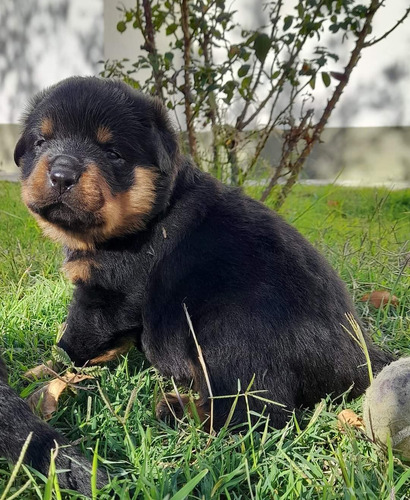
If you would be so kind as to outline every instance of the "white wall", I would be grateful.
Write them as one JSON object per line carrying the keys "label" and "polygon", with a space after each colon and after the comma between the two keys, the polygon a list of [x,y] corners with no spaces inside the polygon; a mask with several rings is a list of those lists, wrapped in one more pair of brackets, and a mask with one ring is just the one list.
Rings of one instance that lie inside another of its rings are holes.
{"label": "white wall", "polygon": [[34,93],[69,76],[97,74],[101,67],[98,62],[103,59],[103,44],[104,32],[102,0],[0,0],[0,123],[17,123],[28,100]]}

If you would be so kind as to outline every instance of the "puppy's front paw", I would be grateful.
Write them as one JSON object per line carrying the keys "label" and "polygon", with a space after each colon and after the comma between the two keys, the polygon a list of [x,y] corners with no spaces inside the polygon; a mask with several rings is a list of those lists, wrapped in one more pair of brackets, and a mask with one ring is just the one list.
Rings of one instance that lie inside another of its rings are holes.
{"label": "puppy's front paw", "polygon": [[186,395],[177,395],[172,393],[168,393],[157,403],[156,410],[156,415],[157,419],[163,421],[171,426],[175,426],[177,420],[181,420],[183,418],[185,410],[185,406],[189,403],[189,397]]}

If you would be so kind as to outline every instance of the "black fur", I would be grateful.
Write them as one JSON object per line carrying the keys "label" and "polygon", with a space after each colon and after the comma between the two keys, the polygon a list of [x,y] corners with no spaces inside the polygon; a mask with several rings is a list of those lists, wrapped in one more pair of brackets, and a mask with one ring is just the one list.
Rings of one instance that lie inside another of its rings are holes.
{"label": "black fur", "polygon": [[[204,414],[209,413],[209,393],[183,307],[186,303],[206,363],[214,396],[237,394],[239,380],[243,391],[254,377],[253,390],[265,391],[262,397],[285,405],[285,409],[269,403],[266,410],[275,426],[283,426],[289,417],[289,410],[311,406],[328,394],[339,395],[352,386],[351,396],[362,394],[369,382],[363,352],[342,326],[349,328],[345,313],[356,313],[345,286],[323,257],[297,232],[272,211],[235,189],[228,188],[197,168],[178,152],[176,136],[165,111],[157,102],[134,91],[122,83],[92,78],[65,80],[40,96],[29,113],[22,138],[16,150],[16,161],[22,164],[23,185],[35,175],[35,168],[41,158],[52,159],[55,154],[74,155],[81,160],[80,181],[68,193],[56,193],[47,181],[30,208],[45,224],[52,223],[66,229],[64,234],[92,244],[85,250],[66,240],[66,262],[91,261],[90,273],[85,279],[77,278],[66,330],[60,344],[79,365],[91,360],[131,339],[161,373],[187,385],[193,380],[200,397],[197,407]],[[143,228],[124,227],[113,236],[90,236],[93,225],[106,223],[102,215],[91,213],[72,201],[90,162],[97,164],[102,180],[114,198],[138,187],[133,177],[136,167],[155,174],[155,198],[150,209],[143,215]],[[214,399],[215,428],[223,426],[233,401],[229,399]],[[54,131],[38,151],[32,143],[39,135],[39,122],[45,117],[51,117]],[[369,341],[368,347],[374,371],[378,372],[393,357],[381,351]],[[96,129],[103,125],[113,133],[111,143],[101,145],[94,140]],[[240,397],[233,420],[234,424],[246,420],[245,401]],[[267,403],[250,397],[251,409],[261,412]],[[53,210],[71,219],[69,226],[52,215]],[[107,148],[121,154],[116,160],[107,154]]]}
{"label": "black fur", "polygon": [[[7,384],[7,376],[4,361],[0,357],[0,456],[4,457],[13,463],[17,462],[24,444],[30,433],[33,433],[24,458],[24,463],[28,464],[46,476],[48,475],[51,453],[58,446],[58,451],[55,461],[55,466],[58,473],[58,480],[61,488],[76,490],[85,495],[91,495],[91,465],[76,448],[72,447],[63,436],[33,414],[28,406]],[[97,481],[100,488],[108,481],[104,472],[98,471]]]}

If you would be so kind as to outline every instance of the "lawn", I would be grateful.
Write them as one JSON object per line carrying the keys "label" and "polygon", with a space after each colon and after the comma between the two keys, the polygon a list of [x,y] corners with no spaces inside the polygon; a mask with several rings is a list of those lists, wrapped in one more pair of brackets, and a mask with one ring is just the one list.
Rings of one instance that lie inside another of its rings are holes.
{"label": "lawn", "polygon": [[[162,499],[176,500],[185,498],[222,499],[410,499],[410,467],[370,442],[357,430],[340,431],[337,427],[337,414],[345,406],[361,412],[361,399],[347,403],[334,403],[329,397],[313,410],[304,412],[302,421],[291,420],[284,430],[271,429],[262,418],[259,425],[239,434],[232,434],[224,430],[211,438],[189,417],[176,431],[157,421],[154,414],[155,402],[162,390],[172,389],[169,383],[148,366],[140,353],[133,351],[118,363],[114,363],[75,394],[66,393],[50,423],[77,444],[91,460],[97,445],[99,459],[114,477],[113,484],[121,498]],[[410,254],[410,190],[391,192],[385,189],[350,189],[333,186],[319,187],[297,186],[281,210],[283,217],[298,228],[315,246],[321,250],[347,283],[365,325],[378,345],[402,355],[410,355],[410,265],[405,266]],[[48,359],[59,327],[64,320],[71,293],[71,286],[58,271],[62,261],[60,249],[44,238],[20,201],[18,185],[4,182],[0,186],[0,345],[10,372],[10,384],[25,398],[36,386],[21,377],[26,370]],[[16,497],[23,499],[40,498],[63,498],[59,491],[51,493],[44,480],[28,467],[21,467],[12,483],[7,499],[25,487]],[[371,290],[389,290],[399,299],[399,306],[376,310],[360,299]],[[0,458],[0,497],[10,479],[13,468]],[[113,498],[108,494],[100,493],[97,498]],[[79,498],[74,493],[67,498]]]}

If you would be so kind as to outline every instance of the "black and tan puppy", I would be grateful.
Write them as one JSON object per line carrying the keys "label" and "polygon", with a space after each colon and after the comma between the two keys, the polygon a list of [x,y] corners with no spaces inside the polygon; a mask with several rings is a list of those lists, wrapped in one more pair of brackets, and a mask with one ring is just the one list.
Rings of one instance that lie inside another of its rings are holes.
{"label": "black and tan puppy", "polygon": [[[70,446],[68,440],[32,413],[28,405],[8,386],[6,369],[3,361],[0,356],[0,456],[4,457],[14,463],[18,460],[24,444],[30,433],[32,434],[24,459],[25,463],[30,465],[46,476],[48,475],[52,449],[55,454],[55,466],[58,473],[58,480],[61,488],[76,490],[85,495],[91,495],[91,465],[80,453],[77,449]],[[98,486],[102,487],[108,480],[103,471],[98,471],[97,480]]]}
{"label": "black and tan puppy", "polygon": [[[210,409],[209,391],[183,307],[187,306],[206,364],[213,396],[237,394],[239,381],[244,390],[253,379],[252,391],[263,391],[262,397],[285,405],[268,404],[266,409],[274,426],[283,426],[289,417],[289,410],[314,404],[327,394],[339,395],[353,385],[352,396],[362,394],[369,382],[363,352],[342,326],[349,328],[345,314],[355,312],[344,285],[330,266],[300,234],[269,209],[234,189],[230,189],[199,170],[179,152],[176,134],[162,105],[119,82],[92,78],[71,78],[37,95],[27,116],[22,136],[16,147],[15,159],[21,170],[23,199],[47,235],[65,246],[65,272],[76,285],[65,332],[60,344],[77,364],[102,361],[135,343],[159,372],[183,384],[192,384],[200,395],[197,405],[199,415],[205,419]],[[232,404],[230,398],[214,399],[214,425],[217,429],[224,424]],[[375,373],[392,359],[369,342],[368,347]],[[233,423],[246,421],[245,401],[239,397]],[[266,402],[250,397],[251,409],[261,413]],[[167,407],[162,402],[157,409],[160,415]]]}

